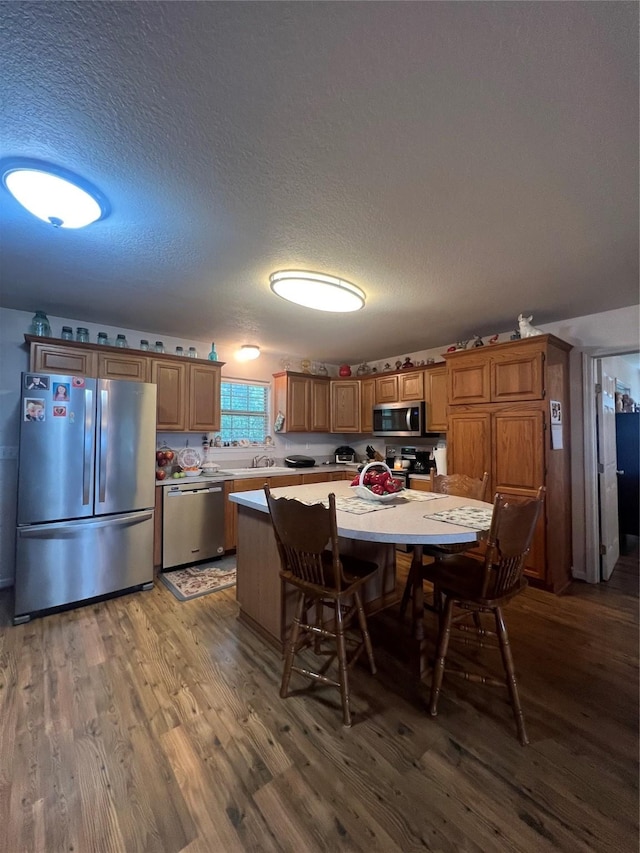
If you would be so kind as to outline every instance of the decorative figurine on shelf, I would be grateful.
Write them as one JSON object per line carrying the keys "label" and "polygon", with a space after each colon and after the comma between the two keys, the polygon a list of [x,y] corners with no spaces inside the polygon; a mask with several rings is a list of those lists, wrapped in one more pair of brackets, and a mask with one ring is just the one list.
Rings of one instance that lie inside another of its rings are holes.
{"label": "decorative figurine on shelf", "polygon": [[358,368],[357,367],[356,375],[359,376],[367,375],[370,371],[370,368],[367,362],[363,362],[365,363],[360,364]]}
{"label": "decorative figurine on shelf", "polygon": [[328,370],[325,364],[321,362],[317,369],[317,374],[320,376],[327,376],[328,374]]}
{"label": "decorative figurine on shelf", "polygon": [[518,317],[519,330],[521,338],[526,338],[544,334],[543,331],[531,325],[533,314],[525,318],[521,313]]}
{"label": "decorative figurine on shelf", "polygon": [[409,356],[407,356],[404,361],[402,365],[402,369],[414,368],[414,364]]}
{"label": "decorative figurine on shelf", "polygon": [[310,374],[311,372],[311,361],[308,359],[302,359],[300,363],[301,365],[301,372],[306,374]]}
{"label": "decorative figurine on shelf", "polygon": [[339,375],[342,377],[347,377],[352,375],[350,366],[348,364],[344,364],[340,366],[339,371]]}
{"label": "decorative figurine on shelf", "polygon": [[398,370],[402,368],[402,361],[400,360],[396,360],[395,365],[395,369]]}
{"label": "decorative figurine on shelf", "polygon": [[514,331],[510,336],[510,341],[520,340],[521,338],[519,330],[514,330]]}
{"label": "decorative figurine on shelf", "polygon": [[483,346],[484,345],[483,341],[481,337],[477,335],[475,335],[472,347],[474,348],[478,348]]}
{"label": "decorative figurine on shelf", "polygon": [[391,364],[387,362],[384,364],[383,371],[383,372],[387,372],[392,370]]}
{"label": "decorative figurine on shelf", "polygon": [[216,435],[213,442],[213,446],[216,447],[222,447],[222,440],[220,435]]}
{"label": "decorative figurine on shelf", "polygon": [[498,342],[499,334],[496,334],[489,338],[488,344],[491,345],[495,344]]}

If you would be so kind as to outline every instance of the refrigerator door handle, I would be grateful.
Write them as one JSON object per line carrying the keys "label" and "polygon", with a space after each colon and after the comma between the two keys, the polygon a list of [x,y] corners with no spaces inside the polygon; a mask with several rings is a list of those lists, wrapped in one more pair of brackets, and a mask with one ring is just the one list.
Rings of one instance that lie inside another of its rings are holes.
{"label": "refrigerator door handle", "polygon": [[98,501],[104,504],[106,497],[106,473],[108,442],[108,428],[109,424],[108,407],[108,392],[105,388],[100,391],[101,402],[100,409],[100,443],[98,469],[98,489]]}
{"label": "refrigerator door handle", "polygon": [[19,537],[40,538],[49,538],[62,539],[74,536],[74,532],[87,526],[94,528],[134,525],[153,518],[153,511],[138,512],[120,516],[112,516],[102,519],[90,518],[69,522],[52,524],[50,523],[18,527],[18,533]]}
{"label": "refrigerator door handle", "polygon": [[83,489],[83,494],[82,501],[83,505],[89,505],[91,498],[91,481],[93,449],[93,392],[89,389],[85,389],[85,412],[84,435],[83,458],[83,475],[82,479]]}

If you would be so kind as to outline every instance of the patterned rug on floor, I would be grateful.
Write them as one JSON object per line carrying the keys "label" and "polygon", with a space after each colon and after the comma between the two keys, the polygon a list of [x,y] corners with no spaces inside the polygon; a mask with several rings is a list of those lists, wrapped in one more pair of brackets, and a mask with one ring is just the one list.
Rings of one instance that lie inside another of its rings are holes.
{"label": "patterned rug on floor", "polygon": [[191,567],[160,573],[160,579],[179,601],[186,601],[234,586],[236,582],[236,559],[233,555],[218,560]]}

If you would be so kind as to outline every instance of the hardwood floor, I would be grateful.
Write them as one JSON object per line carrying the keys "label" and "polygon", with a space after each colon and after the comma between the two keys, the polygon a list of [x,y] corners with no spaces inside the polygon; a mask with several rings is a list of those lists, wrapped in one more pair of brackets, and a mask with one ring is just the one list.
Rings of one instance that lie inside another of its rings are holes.
{"label": "hardwood floor", "polygon": [[[630,851],[638,849],[638,553],[623,557],[610,582],[594,587],[576,583],[562,598],[530,588],[507,608],[506,615],[531,745],[521,748],[505,693],[445,676],[437,719],[427,715],[428,684],[412,684],[381,650],[378,677],[358,668],[352,678],[353,729],[343,729],[337,691],[321,691],[284,700],[277,697],[282,660],[237,621],[233,589],[180,604],[159,582],[152,590],[10,626],[10,592],[0,595],[0,851],[99,853],[257,851],[489,851]],[[486,660],[491,671],[500,672],[497,653],[466,648],[459,652]],[[433,640],[436,624],[427,620],[427,633]]]}

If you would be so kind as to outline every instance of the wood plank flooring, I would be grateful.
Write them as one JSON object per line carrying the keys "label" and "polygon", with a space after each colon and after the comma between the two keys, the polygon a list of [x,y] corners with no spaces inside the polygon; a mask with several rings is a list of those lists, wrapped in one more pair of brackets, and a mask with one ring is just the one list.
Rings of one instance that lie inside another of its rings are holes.
{"label": "wood plank flooring", "polygon": [[[11,627],[11,592],[0,594],[0,851],[103,853],[211,853],[241,851],[367,851],[638,851],[638,551],[622,559],[609,583],[594,587],[577,583],[561,598],[530,588],[507,608],[506,614],[531,745],[520,747],[505,692],[445,677],[438,718],[427,715],[428,684],[413,684],[381,649],[377,677],[358,667],[352,678],[354,727],[344,730],[335,690],[279,700],[280,657],[238,622],[233,589],[181,604],[162,586]],[[459,647],[489,671],[500,672],[497,653]],[[389,628],[398,631],[395,613],[386,612]],[[427,615],[427,635],[434,639],[435,625]],[[409,555],[398,555],[406,571]]]}

